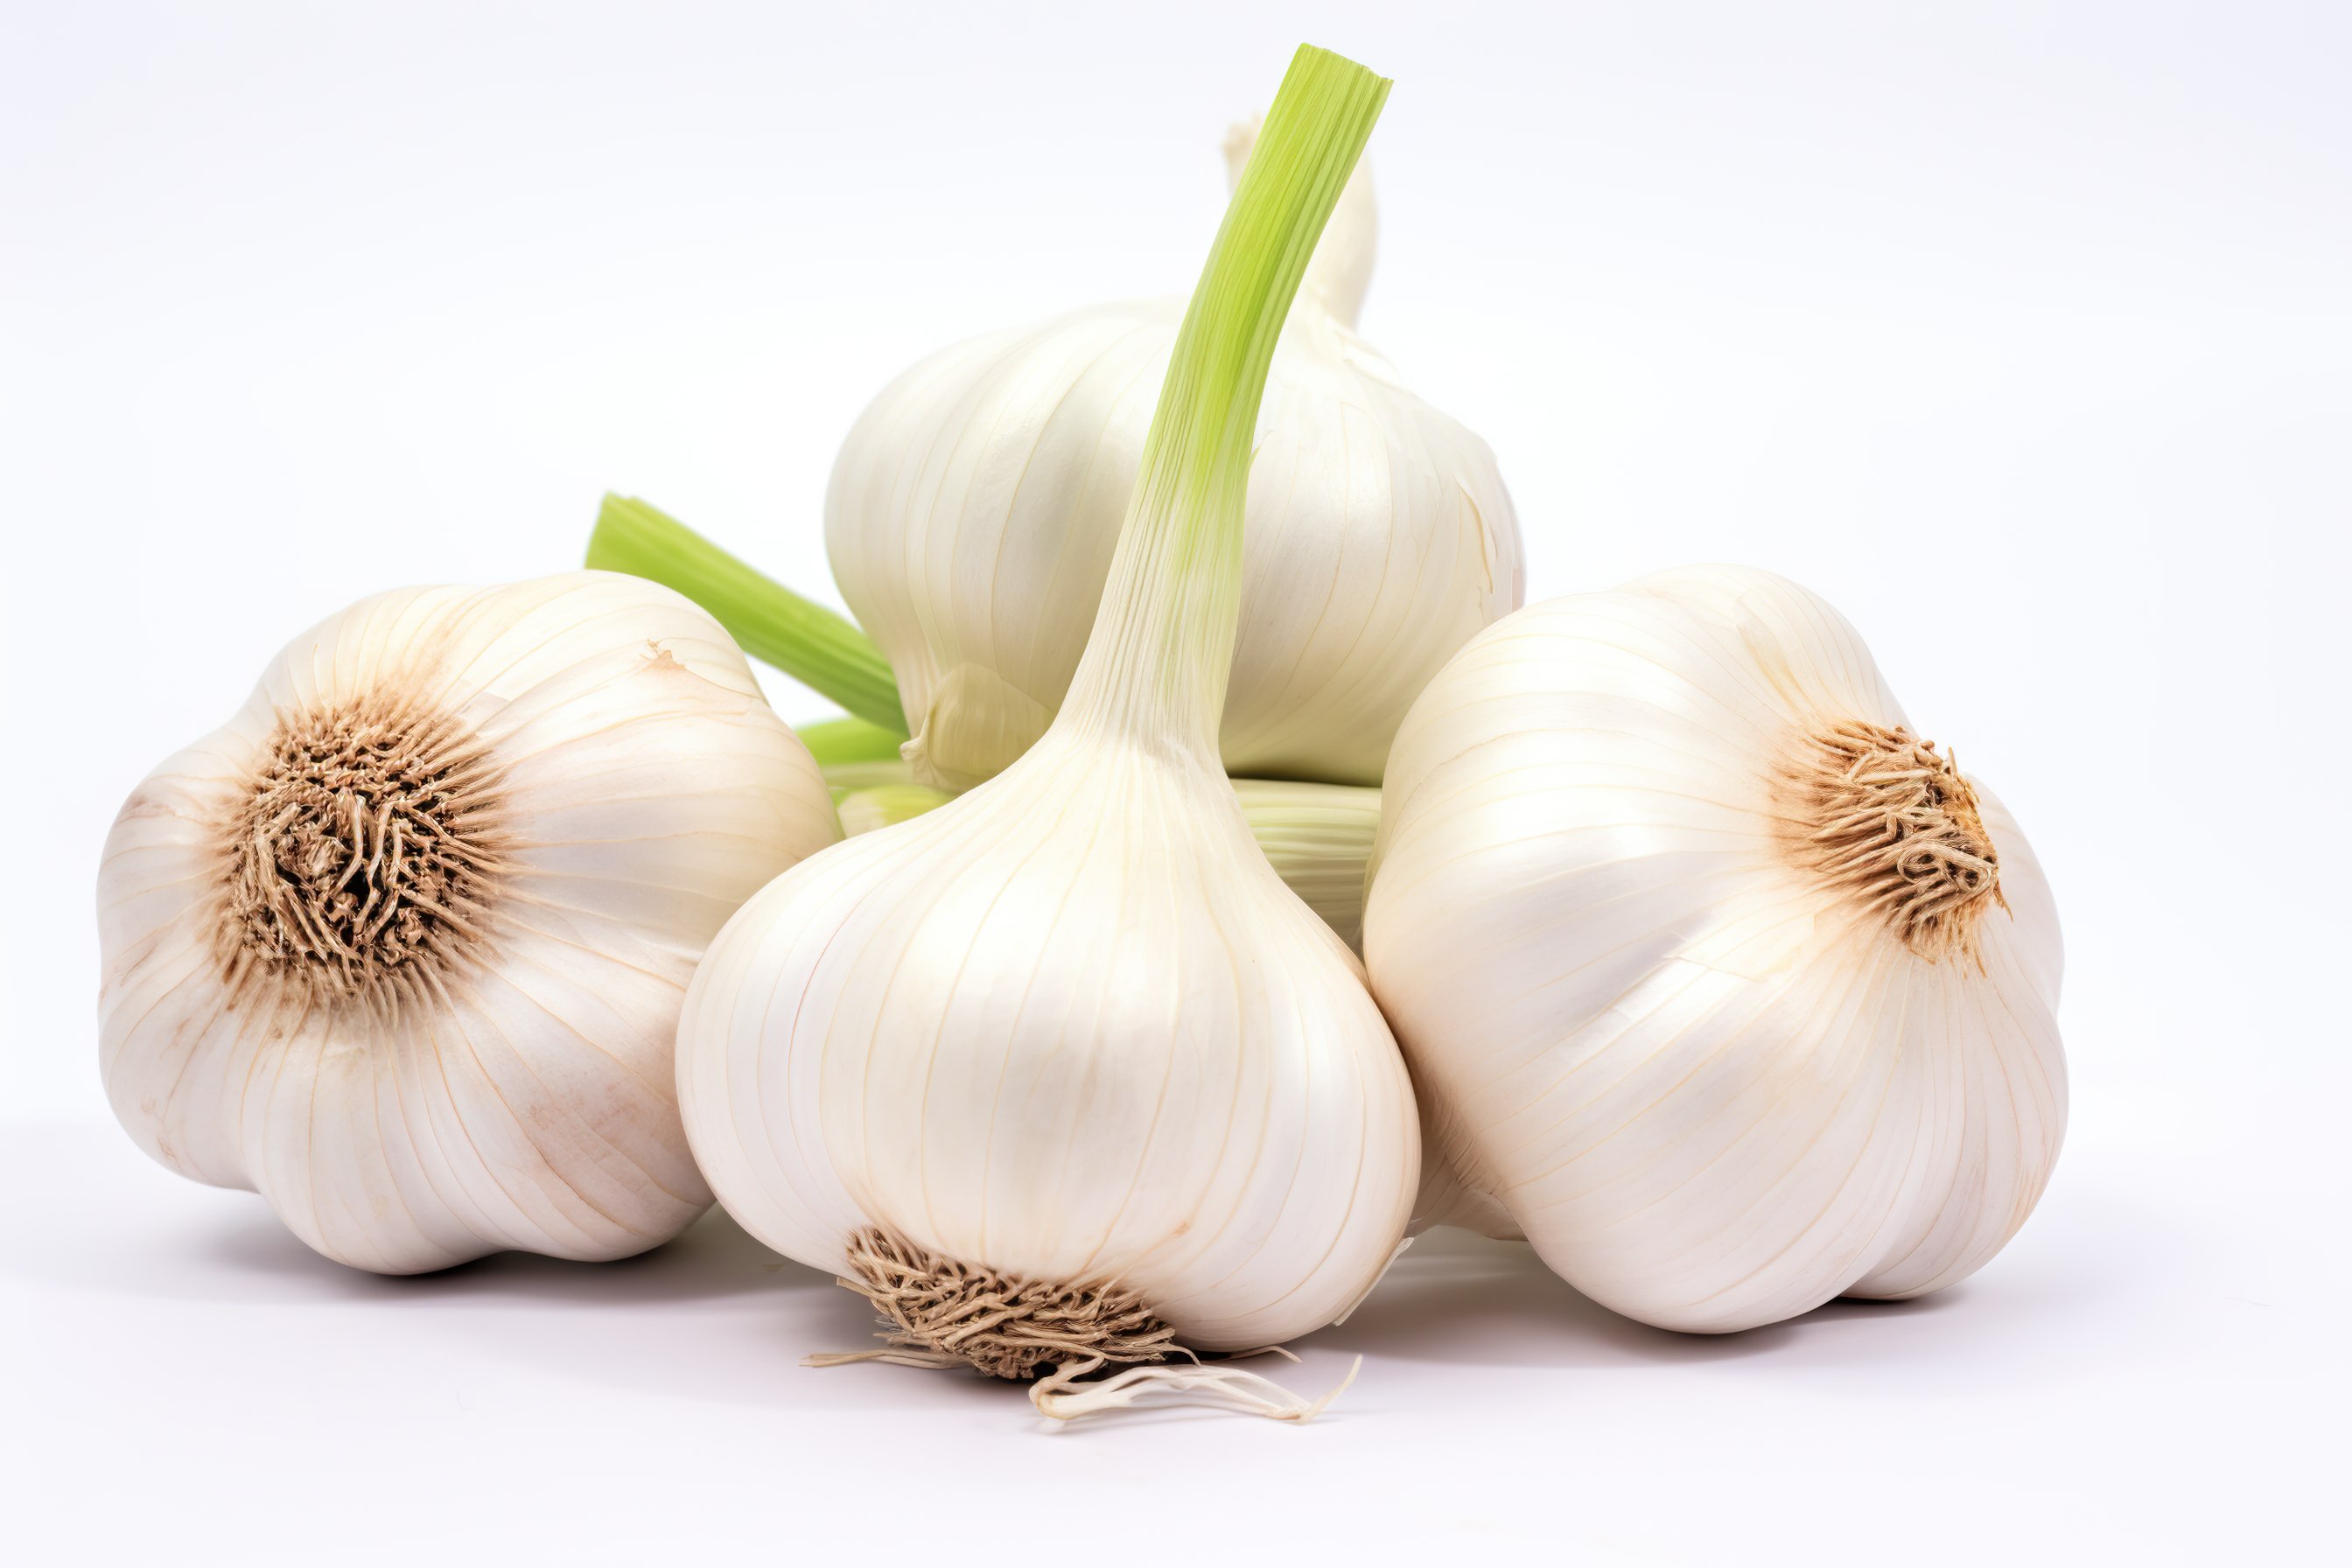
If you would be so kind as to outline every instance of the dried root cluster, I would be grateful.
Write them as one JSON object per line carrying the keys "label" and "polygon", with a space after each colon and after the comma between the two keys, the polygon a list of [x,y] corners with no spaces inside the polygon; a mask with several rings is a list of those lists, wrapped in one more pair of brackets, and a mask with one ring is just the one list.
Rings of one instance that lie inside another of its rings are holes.
{"label": "dried root cluster", "polygon": [[1136,1292],[1115,1288],[1024,1281],[943,1258],[869,1226],[849,1239],[848,1258],[854,1276],[838,1281],[873,1303],[887,1328],[882,1337],[894,1351],[815,1358],[827,1364],[849,1360],[883,1359],[924,1365],[966,1364],[997,1377],[1024,1380],[1070,1362],[1152,1363],[1186,1353],[1176,1344],[1174,1329],[1150,1312]]}
{"label": "dried root cluster", "polygon": [[418,989],[441,983],[484,952],[495,925],[498,886],[512,870],[498,763],[486,744],[457,719],[425,706],[393,682],[307,711],[281,713],[259,763],[235,798],[222,833],[220,956],[234,987],[269,982],[313,1002],[359,1001],[383,1008]]}
{"label": "dried root cluster", "polygon": [[1784,780],[1790,820],[1787,839],[1792,861],[1851,896],[1869,914],[1882,919],[1909,951],[1933,963],[1953,954],[1974,957],[1977,922],[1988,902],[2000,902],[1999,856],[1979,814],[1976,795],[1949,755],[1902,728],[1844,718],[1810,731]]}

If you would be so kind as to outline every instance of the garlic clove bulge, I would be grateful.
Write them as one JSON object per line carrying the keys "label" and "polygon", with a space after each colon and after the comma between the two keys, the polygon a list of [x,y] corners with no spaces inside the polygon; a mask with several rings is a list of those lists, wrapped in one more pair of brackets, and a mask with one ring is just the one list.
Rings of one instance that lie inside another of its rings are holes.
{"label": "garlic clove bulge", "polygon": [[[827,550],[842,595],[895,668],[919,782],[958,790],[996,773],[1035,741],[1067,690],[1098,604],[1184,304],[1171,300],[1108,304],[955,346],[902,374],[863,413],[839,453],[825,502]],[[1393,369],[1351,330],[1370,270],[1376,221],[1368,174],[1360,170],[1349,184],[1284,330],[1262,403],[1249,491],[1241,618],[1219,748],[1229,773],[1376,784],[1390,741],[1412,698],[1465,639],[1519,603],[1522,553],[1516,518],[1491,453],[1478,437],[1405,390]],[[1243,130],[1227,149],[1236,180],[1254,133]]]}
{"label": "garlic clove bulge", "polygon": [[[1257,847],[1286,887],[1355,952],[1360,950],[1366,867],[1378,825],[1381,795],[1377,789],[1277,780],[1234,779],[1231,785]],[[1416,1236],[1436,1226],[1455,1226],[1497,1238],[1525,1239],[1507,1211],[1481,1183],[1461,1181],[1444,1160],[1425,1159],[1407,1234]],[[955,797],[936,790],[906,783],[861,784],[842,794],[837,805],[845,835],[856,837],[935,810]],[[1418,1095],[1423,1120],[1421,1142],[1426,1150],[1465,1146],[1432,1123],[1444,1120],[1444,1101]]]}
{"label": "garlic clove bulge", "polygon": [[1412,1064],[1450,1162],[1507,1205],[1548,1263],[1578,1289],[1622,1312],[1664,1327],[1716,1332],[1785,1319],[1840,1294],[1912,1296],[1960,1279],[1995,1254],[2032,1210],[2054,1164],[2065,1118],[2065,1076],[2055,1021],[2062,956],[2056,917],[2042,868],[2001,805],[1916,734],[1853,629],[1812,594],[1762,572],[1711,566],[1525,609],[1472,641],[1414,705],[1391,763],[1367,905],[1365,951],[1371,983]]}
{"label": "garlic clove bulge", "polygon": [[809,753],[763,703],[741,656],[713,620],[674,593],[630,577],[583,572],[501,587],[404,589],[361,602],[289,644],[230,723],[160,767],[132,793],[110,835],[100,879],[101,1070],[117,1118],[151,1155],[198,1181],[257,1190],[303,1241],[331,1258],[384,1273],[415,1273],[509,1247],[579,1259],[625,1257],[674,1236],[709,1203],[678,1123],[671,1061],[682,990],[708,939],[759,884],[839,837],[825,785]]}

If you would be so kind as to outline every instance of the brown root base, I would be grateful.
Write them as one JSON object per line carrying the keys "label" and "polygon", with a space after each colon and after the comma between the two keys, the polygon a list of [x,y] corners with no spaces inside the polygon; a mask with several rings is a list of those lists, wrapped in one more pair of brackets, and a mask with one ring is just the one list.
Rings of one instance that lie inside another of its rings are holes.
{"label": "brown root base", "polygon": [[1806,732],[1781,780],[1790,859],[1853,899],[1867,914],[1883,919],[1905,947],[1932,963],[1949,954],[1974,956],[1977,925],[1989,903],[2008,907],[2000,891],[1998,856],[1979,810],[1975,793],[1951,759],[1903,728],[1841,719]]}
{"label": "brown root base", "polygon": [[511,870],[500,768],[467,726],[389,688],[316,709],[280,714],[264,756],[236,795],[221,826],[219,961],[233,993],[266,985],[301,1004],[352,1003],[389,1013],[409,994],[436,989],[482,953],[491,932],[497,889]]}
{"label": "brown root base", "polygon": [[847,1258],[854,1276],[837,1281],[872,1302],[887,1331],[878,1336],[893,1349],[848,1359],[899,1360],[917,1365],[966,1364],[996,1377],[1026,1380],[1069,1363],[1138,1363],[1192,1357],[1175,1340],[1175,1330],[1154,1315],[1133,1290],[1024,1281],[943,1258],[869,1226],[850,1237]]}

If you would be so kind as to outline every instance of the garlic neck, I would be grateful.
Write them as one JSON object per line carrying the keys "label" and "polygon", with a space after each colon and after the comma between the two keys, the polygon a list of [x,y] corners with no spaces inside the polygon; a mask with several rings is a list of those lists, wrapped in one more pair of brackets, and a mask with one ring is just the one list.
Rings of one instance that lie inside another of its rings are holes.
{"label": "garlic neck", "polygon": [[1274,349],[1330,217],[1344,195],[1389,84],[1332,56],[1303,48],[1236,181],[1233,198],[1179,330],[1095,623],[1054,728],[1063,733],[1136,745],[1221,773],[1217,737],[1238,628],[1244,517],[1260,409]]}
{"label": "garlic neck", "polygon": [[[1134,743],[1173,761],[1193,762],[1221,775],[1217,734],[1238,626],[1239,529],[1188,529],[1171,519],[1144,520],[1129,515],[1093,631],[1053,728],[1091,744]],[[1238,518],[1242,502],[1237,495],[1223,505]]]}
{"label": "garlic neck", "polygon": [[[1351,329],[1357,328],[1377,257],[1378,208],[1368,164],[1360,162],[1347,183],[1316,247],[1299,288],[1299,300]],[[1222,146],[1227,167],[1229,191],[1236,189],[1263,121],[1254,119],[1234,124],[1228,132]]]}
{"label": "garlic neck", "polygon": [[1979,814],[1975,793],[1952,759],[1906,730],[1853,718],[1822,721],[1796,739],[1778,781],[1782,851],[1789,862],[1879,921],[1910,952],[1933,963],[1952,953],[1974,957],[1977,928],[1990,904],[2008,908],[2000,891],[1998,853]]}

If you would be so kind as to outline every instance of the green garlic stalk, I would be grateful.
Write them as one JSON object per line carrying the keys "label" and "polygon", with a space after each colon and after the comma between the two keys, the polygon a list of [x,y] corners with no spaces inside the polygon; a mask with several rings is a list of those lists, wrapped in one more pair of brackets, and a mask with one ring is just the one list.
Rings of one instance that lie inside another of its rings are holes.
{"label": "green garlic stalk", "polygon": [[835,801],[845,836],[854,837],[920,816],[950,802],[954,796],[930,786],[908,782],[883,784],[845,791]]}
{"label": "green garlic stalk", "polygon": [[663,584],[698,604],[728,630],[744,650],[790,674],[860,719],[903,740],[907,732],[892,669],[868,637],[846,618],[783,587],[643,500],[608,494],[604,500],[584,563],[592,569],[628,574]]}

